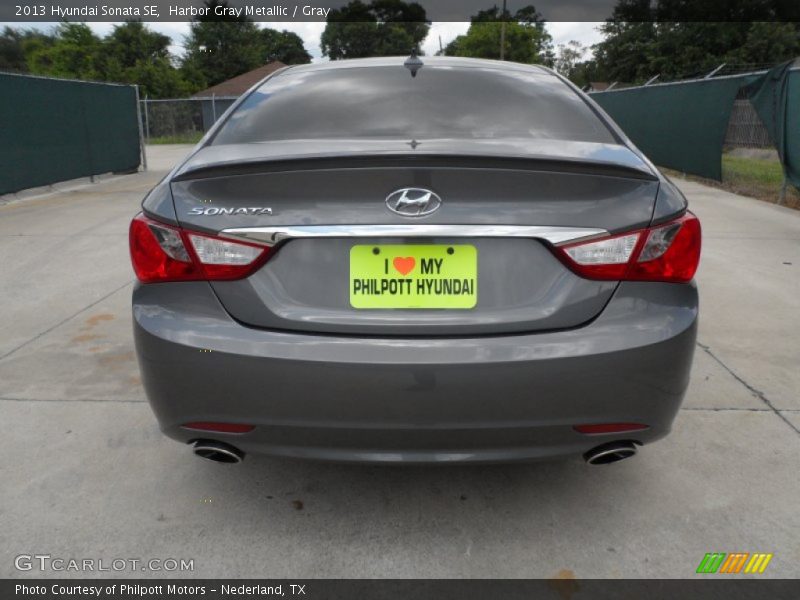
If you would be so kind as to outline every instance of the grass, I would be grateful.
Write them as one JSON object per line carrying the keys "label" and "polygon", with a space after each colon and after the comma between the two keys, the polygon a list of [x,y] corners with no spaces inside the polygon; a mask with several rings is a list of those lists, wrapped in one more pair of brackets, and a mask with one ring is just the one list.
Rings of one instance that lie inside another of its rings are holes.
{"label": "grass", "polygon": [[167,136],[156,137],[150,138],[146,143],[154,145],[173,144],[197,144],[204,134],[203,132],[189,132],[191,133],[186,133]]}
{"label": "grass", "polygon": [[[722,162],[722,182],[715,181],[690,175],[686,178],[711,186],[721,188],[734,193],[755,198],[767,202],[778,203],[783,182],[783,173],[781,165],[777,160],[736,156],[723,153]],[[800,192],[789,183],[783,204],[791,208],[800,209]],[[676,171],[667,170],[676,176]]]}
{"label": "grass", "polygon": [[781,187],[783,179],[783,172],[780,162],[771,160],[755,158],[750,158],[727,155],[722,156],[723,179],[728,179],[732,182],[738,181],[750,183],[763,187],[770,188]]}

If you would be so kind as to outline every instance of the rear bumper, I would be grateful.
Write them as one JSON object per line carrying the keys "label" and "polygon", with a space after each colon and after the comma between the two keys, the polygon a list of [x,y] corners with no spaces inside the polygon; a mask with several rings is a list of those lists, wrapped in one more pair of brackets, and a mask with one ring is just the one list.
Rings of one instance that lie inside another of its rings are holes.
{"label": "rear bumper", "polygon": [[[616,438],[648,443],[668,434],[688,384],[696,334],[698,296],[694,285],[622,282],[603,313],[589,325],[569,331],[493,337],[416,339],[343,337],[258,330],[240,325],[227,314],[207,283],[140,284],[134,291],[133,308],[136,349],[147,395],[164,433],[177,440],[214,439],[231,443],[245,452],[348,461],[405,462],[469,462],[525,460],[577,455]],[[586,436],[573,431],[573,424],[631,422],[648,424],[650,429],[627,434]],[[214,434],[183,429],[181,424],[198,420],[254,424],[256,430],[245,434]]]}

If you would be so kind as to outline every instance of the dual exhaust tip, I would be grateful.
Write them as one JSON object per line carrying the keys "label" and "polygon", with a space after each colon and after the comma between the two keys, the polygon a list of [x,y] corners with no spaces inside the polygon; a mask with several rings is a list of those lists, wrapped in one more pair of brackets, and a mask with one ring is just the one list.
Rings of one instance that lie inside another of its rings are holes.
{"label": "dual exhaust tip", "polygon": [[[620,461],[633,456],[638,452],[635,443],[631,441],[615,441],[598,446],[585,453],[583,457],[587,464],[594,465],[605,465]],[[245,455],[242,451],[227,443],[211,440],[199,440],[194,443],[193,452],[197,456],[220,463],[235,464],[242,462]]]}

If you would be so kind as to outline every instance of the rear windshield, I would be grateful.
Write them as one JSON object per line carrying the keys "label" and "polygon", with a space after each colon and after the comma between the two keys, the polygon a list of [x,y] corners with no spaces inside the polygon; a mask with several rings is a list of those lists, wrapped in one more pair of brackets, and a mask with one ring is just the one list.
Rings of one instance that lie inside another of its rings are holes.
{"label": "rear windshield", "polygon": [[464,138],[484,139],[527,138],[612,143],[617,142],[608,129],[577,94],[551,74],[490,68],[423,66],[413,79],[408,69],[398,65],[287,72],[267,81],[238,107],[215,137],[213,144],[224,144],[304,139],[356,139],[360,138],[411,139]]}

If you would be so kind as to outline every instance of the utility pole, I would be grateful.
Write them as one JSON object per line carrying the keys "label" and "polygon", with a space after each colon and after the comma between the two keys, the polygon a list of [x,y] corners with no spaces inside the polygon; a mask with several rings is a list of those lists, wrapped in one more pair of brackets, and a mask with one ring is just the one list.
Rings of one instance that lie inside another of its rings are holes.
{"label": "utility pole", "polygon": [[440,54],[443,54],[443,48],[441,35],[438,36],[439,41],[439,45],[440,51],[439,49]]}
{"label": "utility pole", "polygon": [[505,60],[505,51],[504,49],[505,45],[506,23],[506,0],[503,0],[502,12],[501,17],[502,20],[501,25],[500,53],[500,59],[501,61]]}

